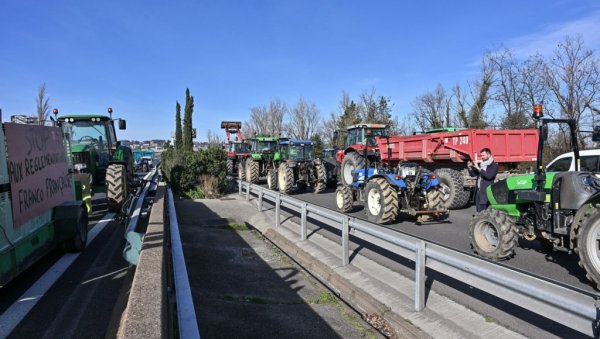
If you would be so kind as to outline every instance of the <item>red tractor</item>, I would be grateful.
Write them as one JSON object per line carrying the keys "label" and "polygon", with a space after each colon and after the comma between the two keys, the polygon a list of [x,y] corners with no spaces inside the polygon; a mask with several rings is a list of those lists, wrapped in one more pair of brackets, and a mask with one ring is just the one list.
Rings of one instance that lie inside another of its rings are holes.
{"label": "red tractor", "polygon": [[[225,130],[226,132],[228,144],[227,147],[227,174],[233,174],[239,163],[248,157],[249,153],[249,145],[243,141],[243,136],[241,130],[241,122],[237,121],[221,121],[221,128]],[[235,140],[231,140],[231,135],[235,133],[236,137]],[[239,178],[243,180],[245,178]]]}
{"label": "red tractor", "polygon": [[367,149],[367,157],[371,161],[379,158],[378,148],[375,138],[377,136],[388,136],[387,126],[384,124],[357,124],[347,127],[345,144],[343,149],[337,151],[337,162],[340,166],[341,181],[344,186],[348,186],[352,184],[353,180],[353,171],[356,169],[364,168],[364,150]]}

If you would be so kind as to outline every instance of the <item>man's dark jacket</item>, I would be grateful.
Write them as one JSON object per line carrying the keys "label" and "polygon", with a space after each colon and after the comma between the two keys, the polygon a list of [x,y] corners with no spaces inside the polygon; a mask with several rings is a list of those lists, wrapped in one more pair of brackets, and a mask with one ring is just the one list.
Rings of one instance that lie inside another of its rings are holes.
{"label": "man's dark jacket", "polygon": [[469,168],[469,174],[472,176],[478,176],[481,180],[479,188],[475,197],[476,200],[475,203],[484,204],[488,203],[486,192],[487,187],[493,183],[498,172],[498,164],[494,161],[489,165],[487,166],[486,170],[479,170],[475,168]]}

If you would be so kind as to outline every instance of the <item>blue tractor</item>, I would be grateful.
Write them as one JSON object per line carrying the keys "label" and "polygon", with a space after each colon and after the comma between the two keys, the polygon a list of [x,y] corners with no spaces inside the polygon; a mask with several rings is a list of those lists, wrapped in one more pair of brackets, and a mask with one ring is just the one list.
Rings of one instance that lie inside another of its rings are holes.
{"label": "blue tractor", "polygon": [[[418,222],[427,221],[440,221],[448,218],[449,212],[444,205],[443,194],[440,188],[440,183],[435,174],[415,164],[399,161],[383,163],[380,156],[372,160],[364,162],[364,167],[356,169],[352,172],[353,182],[348,186],[340,186],[336,191],[336,207],[343,213],[351,212],[356,201],[366,205],[364,209],[369,221],[380,224],[393,223],[400,215],[416,217]],[[379,145],[385,152],[384,145]],[[368,159],[365,154],[364,159]],[[378,140],[384,143],[384,140]]]}

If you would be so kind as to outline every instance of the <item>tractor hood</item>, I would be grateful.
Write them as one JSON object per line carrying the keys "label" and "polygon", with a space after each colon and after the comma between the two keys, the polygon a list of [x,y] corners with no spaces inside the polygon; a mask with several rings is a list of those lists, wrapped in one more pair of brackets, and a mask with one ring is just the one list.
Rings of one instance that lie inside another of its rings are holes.
{"label": "tractor hood", "polygon": [[[488,199],[492,205],[505,205],[518,203],[517,198],[517,192],[521,190],[530,190],[534,189],[535,174],[528,174],[524,175],[513,176],[503,180],[501,180],[489,186],[486,191]],[[545,190],[551,190],[553,180],[557,172],[548,172],[546,175],[546,181],[544,187]]]}

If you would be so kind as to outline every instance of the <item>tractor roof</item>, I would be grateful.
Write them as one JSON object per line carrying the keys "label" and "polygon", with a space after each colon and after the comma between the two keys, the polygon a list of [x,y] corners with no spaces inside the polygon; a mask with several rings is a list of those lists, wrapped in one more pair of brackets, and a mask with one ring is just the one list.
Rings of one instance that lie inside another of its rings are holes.
{"label": "tractor roof", "polygon": [[107,116],[101,115],[96,115],[91,114],[87,115],[67,115],[59,116],[58,119],[61,120],[69,119],[80,120],[90,120],[93,118],[98,119],[102,121],[108,121],[112,120]]}
{"label": "tractor roof", "polygon": [[278,141],[279,139],[278,137],[268,136],[256,136],[252,138],[251,139],[251,140],[266,141]]}
{"label": "tractor roof", "polygon": [[312,145],[316,143],[312,140],[308,140],[292,139],[281,140],[280,143],[282,145],[295,144],[308,145]]}
{"label": "tractor roof", "polygon": [[367,128],[379,128],[384,129],[382,128],[387,128],[387,125],[385,124],[374,124],[370,123],[372,124],[357,124],[348,126],[347,129],[348,130],[366,127]]}

